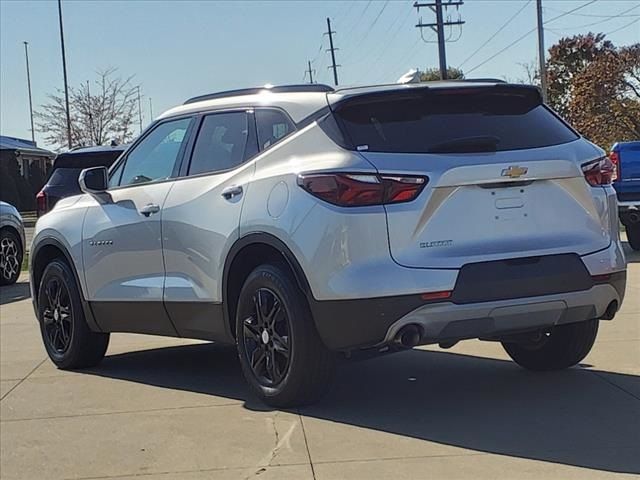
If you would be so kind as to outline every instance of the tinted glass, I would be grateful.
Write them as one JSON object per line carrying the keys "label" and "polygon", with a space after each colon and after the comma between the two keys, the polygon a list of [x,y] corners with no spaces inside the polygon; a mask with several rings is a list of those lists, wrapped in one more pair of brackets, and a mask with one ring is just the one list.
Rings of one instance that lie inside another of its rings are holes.
{"label": "tinted glass", "polygon": [[193,175],[230,169],[244,162],[248,133],[248,120],[246,112],[232,112],[205,116],[196,140],[189,170],[189,175]]}
{"label": "tinted glass", "polygon": [[415,153],[458,153],[513,150],[549,146],[576,140],[578,136],[540,102],[537,92],[529,90],[503,90],[493,89],[461,89],[411,93],[377,95],[369,98],[357,99],[339,109],[338,117],[357,150],[368,151]]}
{"label": "tinted glass", "polygon": [[119,185],[122,172],[125,163],[124,162],[120,162],[118,166],[114,171],[110,172],[109,179],[109,186],[110,188]]}
{"label": "tinted glass", "polygon": [[125,164],[120,183],[120,186],[144,183],[169,178],[173,171],[181,146],[185,140],[187,129],[192,119],[189,118],[166,122],[159,125],[138,144],[128,155]]}
{"label": "tinted glass", "polygon": [[79,175],[82,169],[80,168],[56,168],[52,173],[48,181],[47,180],[47,185],[52,186],[77,186],[79,190],[79,184],[77,183]]}
{"label": "tinted glass", "polygon": [[287,116],[282,112],[278,110],[259,109],[254,112],[256,118],[259,144],[261,150],[267,148],[295,130],[294,126]]}

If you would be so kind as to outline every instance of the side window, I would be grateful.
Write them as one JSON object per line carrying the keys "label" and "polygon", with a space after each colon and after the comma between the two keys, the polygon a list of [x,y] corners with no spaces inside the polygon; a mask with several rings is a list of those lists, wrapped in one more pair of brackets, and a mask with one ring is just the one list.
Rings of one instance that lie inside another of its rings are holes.
{"label": "side window", "polygon": [[256,109],[255,114],[257,125],[258,139],[260,150],[264,150],[281,139],[294,131],[295,127],[286,115],[282,112],[278,110],[262,109]]}
{"label": "side window", "polygon": [[247,112],[230,112],[209,115],[204,117],[195,143],[188,174],[193,175],[230,169],[242,163],[245,158],[245,150],[249,134],[248,130],[249,126]]}
{"label": "side window", "polygon": [[[138,184],[169,178],[173,171],[181,147],[185,139],[187,130],[191,121],[191,117],[160,124],[137,145],[127,156],[119,185],[122,186]],[[111,177],[115,180],[115,174]]]}
{"label": "side window", "polygon": [[114,187],[119,185],[122,172],[122,171],[124,167],[125,163],[123,160],[117,167],[114,171],[110,172],[109,181],[109,188]]}

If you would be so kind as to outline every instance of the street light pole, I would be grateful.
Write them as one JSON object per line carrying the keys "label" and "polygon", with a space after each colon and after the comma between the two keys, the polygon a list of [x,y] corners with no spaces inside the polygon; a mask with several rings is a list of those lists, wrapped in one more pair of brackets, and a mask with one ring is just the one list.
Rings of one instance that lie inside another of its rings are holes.
{"label": "street light pole", "polygon": [[61,0],[58,0],[59,25],[61,45],[62,62],[63,66],[64,85],[65,97],[66,119],[67,132],[68,148],[71,149],[72,148],[71,125],[69,103],[68,84],[67,77],[66,60],[63,29],[62,12]]}
{"label": "street light pole", "polygon": [[32,140],[35,145],[35,136],[33,116],[32,99],[32,95],[30,77],[30,73],[28,51],[28,42],[23,41],[25,50],[26,68],[28,88],[29,107],[30,117],[31,132]]}

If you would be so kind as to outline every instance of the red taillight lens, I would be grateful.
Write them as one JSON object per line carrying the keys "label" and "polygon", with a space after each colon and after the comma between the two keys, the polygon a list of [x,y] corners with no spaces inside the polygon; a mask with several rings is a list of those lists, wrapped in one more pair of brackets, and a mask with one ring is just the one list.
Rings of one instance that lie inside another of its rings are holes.
{"label": "red taillight lens", "polygon": [[47,199],[46,194],[45,192],[41,190],[36,196],[37,215],[40,216],[46,213],[47,213]]}
{"label": "red taillight lens", "polygon": [[602,157],[602,158],[583,164],[582,168],[586,181],[592,186],[608,185],[612,183],[615,173],[615,164],[607,157]]}
{"label": "red taillight lens", "polygon": [[366,206],[407,202],[416,198],[429,180],[421,176],[377,175],[373,174],[341,173],[323,173],[321,174],[303,174],[298,177],[298,183],[305,190],[311,194],[323,200],[338,206]]}
{"label": "red taillight lens", "polygon": [[620,178],[620,167],[619,156],[617,152],[613,151],[609,153],[609,158],[612,163],[613,163],[614,167],[614,172],[612,176],[612,181],[614,181]]}

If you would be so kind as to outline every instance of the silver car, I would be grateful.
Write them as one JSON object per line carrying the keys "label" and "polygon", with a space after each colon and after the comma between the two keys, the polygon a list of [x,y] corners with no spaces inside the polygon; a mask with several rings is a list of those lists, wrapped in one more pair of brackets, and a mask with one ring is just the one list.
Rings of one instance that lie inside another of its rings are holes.
{"label": "silver car", "polygon": [[110,169],[84,169],[79,180],[84,194],[62,200],[37,223],[30,264],[32,293],[44,343],[52,361],[62,369],[96,365],[104,356],[111,332],[134,332],[211,340],[236,345],[244,374],[254,393],[274,407],[313,403],[329,386],[339,356],[355,357],[437,343],[445,349],[466,338],[500,341],[515,362],[530,370],[557,370],[575,365],[587,355],[596,339],[599,321],[612,319],[623,301],[627,270],[618,231],[615,191],[611,188],[612,165],[602,150],[585,140],[544,104],[537,88],[489,81],[457,81],[340,89],[317,85],[248,89],[196,97],[160,116]]}
{"label": "silver car", "polygon": [[25,248],[25,235],[24,228],[21,216],[15,207],[5,202],[0,201],[0,285],[7,285],[14,284],[17,280],[20,274]]}

